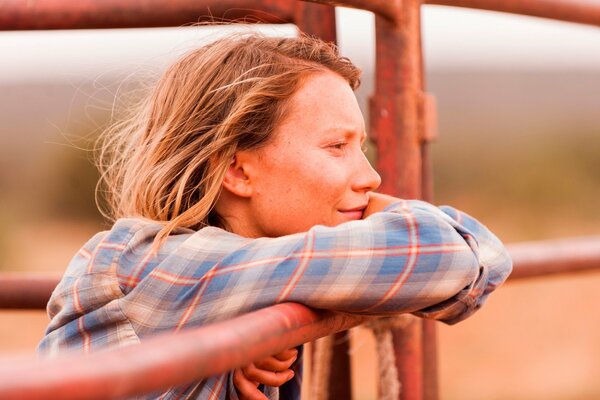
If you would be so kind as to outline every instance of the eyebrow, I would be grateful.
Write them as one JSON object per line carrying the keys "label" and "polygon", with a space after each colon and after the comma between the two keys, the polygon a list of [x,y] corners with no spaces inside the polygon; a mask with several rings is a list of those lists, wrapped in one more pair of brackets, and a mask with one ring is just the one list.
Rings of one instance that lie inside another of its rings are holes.
{"label": "eyebrow", "polygon": [[360,135],[357,130],[351,128],[335,127],[334,127],[329,129],[325,130],[325,133],[329,134],[338,133],[342,133],[346,135],[347,136],[352,136],[359,135],[360,137],[361,142],[366,140],[368,138],[367,134],[365,130],[360,130]]}

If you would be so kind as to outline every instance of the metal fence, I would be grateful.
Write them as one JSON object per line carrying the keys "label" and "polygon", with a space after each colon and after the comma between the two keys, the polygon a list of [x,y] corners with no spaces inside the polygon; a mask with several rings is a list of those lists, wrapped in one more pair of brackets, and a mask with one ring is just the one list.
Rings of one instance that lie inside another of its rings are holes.
{"label": "metal fence", "polygon": [[[336,41],[334,5],[358,8],[374,12],[376,20],[376,51],[375,90],[370,102],[370,134],[377,148],[377,169],[384,180],[380,191],[400,197],[432,200],[432,187],[429,145],[436,135],[435,101],[425,90],[421,41],[421,4],[434,4],[492,10],[600,26],[600,1],[587,0],[314,0],[307,2],[288,0],[180,0],[169,2],[157,0],[94,0],[71,2],[64,0],[40,0],[34,1],[0,0],[0,30],[109,28],[173,26],[205,21],[243,19],[269,23],[294,23],[303,31],[330,41]],[[260,310],[231,320],[171,335],[158,336],[141,344],[84,356],[74,355],[44,361],[22,360],[0,366],[0,398],[107,399],[146,393],[198,380],[236,368],[254,360],[321,337],[348,329],[365,321],[368,317],[311,310],[301,305],[288,303]],[[398,376],[403,385],[401,399],[438,399],[435,322],[415,319],[406,326],[393,332]],[[508,247],[515,263],[511,280],[600,268],[600,237],[514,244]],[[0,274],[0,309],[43,309],[60,276]],[[350,387],[348,343],[336,344],[334,357],[336,365],[330,378],[330,398],[341,399],[351,398]]]}

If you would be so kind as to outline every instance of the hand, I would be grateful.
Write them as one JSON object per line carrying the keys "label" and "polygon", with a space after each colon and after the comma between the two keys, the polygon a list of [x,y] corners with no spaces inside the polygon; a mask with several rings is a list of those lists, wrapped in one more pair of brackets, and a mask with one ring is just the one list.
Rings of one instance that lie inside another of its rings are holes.
{"label": "hand", "polygon": [[235,369],[233,377],[233,382],[238,394],[240,400],[268,400],[266,396],[257,388],[259,384],[279,387],[294,377],[294,372],[289,368],[297,359],[298,350],[293,348],[250,364],[246,367]]}
{"label": "hand", "polygon": [[363,214],[363,219],[377,212],[381,211],[388,206],[392,204],[401,200],[401,199],[391,196],[383,194],[371,192],[369,194],[369,201],[367,206]]}

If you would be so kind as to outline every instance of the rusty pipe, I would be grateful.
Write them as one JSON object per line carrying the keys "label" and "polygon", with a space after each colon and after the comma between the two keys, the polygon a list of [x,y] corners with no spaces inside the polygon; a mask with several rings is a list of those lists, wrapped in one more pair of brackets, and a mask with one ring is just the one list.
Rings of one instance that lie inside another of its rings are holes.
{"label": "rusty pipe", "polygon": [[[207,0],[177,0],[169,2],[163,2],[159,0],[130,0],[125,2],[114,0],[84,0],[76,2],[69,2],[65,0],[38,0],[34,2],[27,2],[19,0],[0,0],[0,30],[70,29],[147,27],[174,26],[204,21],[235,20],[244,18],[270,23],[294,23],[294,14],[297,2],[289,0],[222,0],[218,2]],[[496,11],[554,19],[585,24],[600,25],[600,3],[594,0],[423,0],[427,4],[444,5]],[[306,0],[315,3],[343,6],[368,10],[389,21],[395,21],[400,2],[396,0]]]}
{"label": "rusty pipe", "polygon": [[584,24],[600,26],[600,2],[596,0],[424,0],[424,3],[429,4],[452,6],[503,12],[551,19]]}
{"label": "rusty pipe", "polygon": [[211,325],[182,331],[177,334],[164,334],[147,340],[141,343],[107,351],[81,355],[69,355],[54,359],[36,360],[13,360],[0,366],[0,398],[7,400],[14,399],[22,400],[43,398],[60,399],[113,399],[133,396],[156,391],[162,391],[173,386],[181,386],[207,377],[221,374],[256,360],[329,334],[348,329],[364,321],[369,317],[311,310],[304,306],[293,303],[283,303]]}
{"label": "rusty pipe", "polygon": [[0,276],[0,309],[45,309],[52,292],[60,280],[60,274],[42,273],[2,273]]}
{"label": "rusty pipe", "polygon": [[[420,137],[421,115],[419,108],[423,87],[420,33],[420,12],[421,0],[404,0],[397,3],[393,21],[379,15],[375,15],[375,31],[376,35],[375,90],[370,102],[370,112],[371,136],[377,148],[377,169],[382,179],[381,192],[409,199],[422,198],[423,177],[422,172],[422,142]],[[423,334],[423,321],[415,319],[405,327],[392,330],[397,376],[402,386],[400,400],[423,400],[425,382],[424,373],[430,373],[432,369],[424,366],[424,358],[429,362],[435,362],[431,356],[425,354],[424,346],[431,344],[432,335]],[[434,397],[435,390],[427,392]],[[424,337],[428,339],[428,343],[423,342]]]}
{"label": "rusty pipe", "polygon": [[536,242],[526,242],[506,245],[513,260],[513,271],[509,278],[511,280],[544,276],[558,274],[594,270],[600,270],[600,236],[562,239]]}
{"label": "rusty pipe", "polygon": [[390,21],[395,21],[398,10],[398,2],[395,0],[301,0],[304,1],[335,6],[347,7],[369,11]]}
{"label": "rusty pipe", "polygon": [[39,0],[33,1],[11,0],[0,0],[0,30],[78,29],[103,28],[123,28],[176,26],[201,22],[215,22],[243,19],[268,23],[292,23],[297,2],[286,0],[174,0],[166,2],[159,0],[81,0],[77,1],[61,0]]}

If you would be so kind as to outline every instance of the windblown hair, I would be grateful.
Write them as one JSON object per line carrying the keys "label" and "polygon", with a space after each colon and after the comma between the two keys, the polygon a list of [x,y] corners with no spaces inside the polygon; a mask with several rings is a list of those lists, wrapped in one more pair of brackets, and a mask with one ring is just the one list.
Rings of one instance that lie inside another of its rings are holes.
{"label": "windblown hair", "polygon": [[100,209],[106,217],[112,220],[124,217],[141,217],[164,223],[164,227],[157,240],[161,240],[176,228],[183,227],[197,230],[206,225],[224,226],[214,207],[220,193],[224,176],[236,152],[260,147],[271,139],[276,126],[285,116],[290,98],[299,88],[308,75],[322,71],[333,71],[347,80],[353,90],[360,84],[360,70],[346,58],[340,56],[334,45],[304,35],[294,38],[275,38],[251,33],[232,35],[190,52],[166,70],[148,97],[129,119],[114,126],[103,134],[97,163],[101,173],[96,195],[103,194],[107,207]]}

